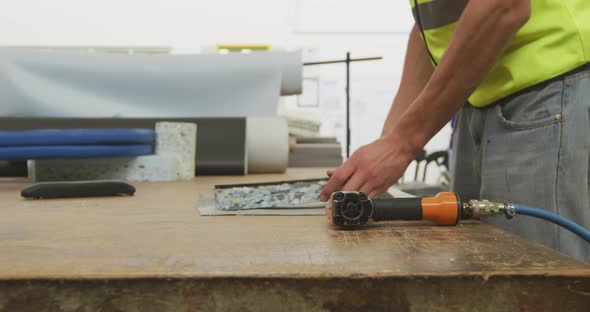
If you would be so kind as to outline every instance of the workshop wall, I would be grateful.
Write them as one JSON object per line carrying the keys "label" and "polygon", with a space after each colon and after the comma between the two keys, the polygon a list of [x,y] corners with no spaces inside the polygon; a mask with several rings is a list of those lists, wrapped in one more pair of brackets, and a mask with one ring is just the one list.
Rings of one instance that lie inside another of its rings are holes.
{"label": "workshop wall", "polygon": [[[4,2],[0,14],[0,46],[157,46],[172,47],[172,53],[197,53],[217,44],[270,44],[273,48],[288,49],[303,48],[306,61],[344,58],[346,52],[351,51],[353,57],[384,56],[383,61],[352,64],[352,101],[351,118],[353,150],[377,138],[400,79],[408,34],[413,22],[408,3],[404,1],[378,0],[252,0],[248,1],[232,0],[201,1],[181,0],[103,0],[99,1],[61,0],[46,1],[20,0]],[[344,99],[345,73],[343,65],[331,65],[305,69],[305,76],[319,80],[319,107],[303,109],[307,115],[317,116],[323,122],[322,133],[326,135],[337,135],[344,143]],[[427,150],[447,149],[451,129],[447,127],[428,144]],[[285,99],[286,105],[297,107],[296,100]]]}

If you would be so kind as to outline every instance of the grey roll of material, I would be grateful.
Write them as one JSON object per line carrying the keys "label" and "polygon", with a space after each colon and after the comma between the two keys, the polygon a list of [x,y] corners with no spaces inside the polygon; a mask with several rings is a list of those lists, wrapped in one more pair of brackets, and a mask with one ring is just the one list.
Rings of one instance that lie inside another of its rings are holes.
{"label": "grey roll of material", "polygon": [[[288,165],[289,150],[287,122],[282,118],[275,117],[269,118],[158,118],[12,118],[0,117],[0,130],[60,129],[87,128],[154,128],[157,121],[188,122],[197,124],[196,169],[196,175],[244,175],[248,173],[275,173],[284,172]],[[0,166],[0,176],[5,176],[9,173],[24,172],[15,166],[26,166],[22,163],[15,163],[11,165]]]}
{"label": "grey roll of material", "polygon": [[246,148],[246,136],[245,132],[246,124],[246,118],[209,118],[202,119],[200,118],[196,120],[199,130],[197,133],[197,148],[196,169],[197,175],[247,175]]}
{"label": "grey roll of material", "polygon": [[262,59],[257,62],[262,62],[270,58],[274,59],[274,61],[279,63],[281,67],[281,95],[297,95],[302,93],[303,69],[302,55],[301,52],[291,52],[287,53],[274,53],[269,55],[261,54],[253,55]]}
{"label": "grey roll of material", "polygon": [[302,64],[300,52],[259,52],[247,54],[159,55],[134,55],[94,54],[75,52],[46,51],[15,48],[0,48],[0,116],[21,117],[77,117],[92,118],[103,117],[154,118],[187,116],[216,117],[272,116],[276,114],[279,95],[300,94],[302,89]]}
{"label": "grey roll of material", "polygon": [[260,117],[251,117],[246,119],[246,135],[247,157],[247,169],[248,173],[271,173],[284,172],[288,166],[289,158],[289,134],[287,122],[284,118]]}

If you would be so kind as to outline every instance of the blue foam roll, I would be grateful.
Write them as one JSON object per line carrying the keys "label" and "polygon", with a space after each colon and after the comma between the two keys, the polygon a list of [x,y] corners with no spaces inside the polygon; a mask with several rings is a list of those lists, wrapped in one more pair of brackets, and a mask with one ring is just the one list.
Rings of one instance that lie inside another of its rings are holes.
{"label": "blue foam roll", "polygon": [[139,144],[137,145],[81,145],[61,146],[57,145],[49,146],[31,146],[9,147],[0,147],[0,160],[22,160],[45,159],[60,159],[83,158],[100,158],[123,157],[133,157],[145,155],[149,155],[154,153],[154,147],[150,144]]}
{"label": "blue foam roll", "polygon": [[38,130],[16,131],[0,131],[0,147],[13,146],[38,146],[61,145],[95,145],[132,144],[150,144],[155,142],[156,138],[155,131],[147,129],[65,129],[63,130]]}

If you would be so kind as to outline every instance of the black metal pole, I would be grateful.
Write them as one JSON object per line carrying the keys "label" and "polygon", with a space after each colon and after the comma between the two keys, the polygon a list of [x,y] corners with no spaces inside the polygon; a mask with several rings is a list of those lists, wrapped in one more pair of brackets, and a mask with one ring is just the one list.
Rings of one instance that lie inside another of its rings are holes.
{"label": "black metal pole", "polygon": [[350,52],[347,52],[347,56],[345,60],[336,60],[313,62],[307,62],[302,64],[305,66],[309,66],[331,64],[346,63],[346,158],[349,158],[350,154],[351,128],[350,130],[350,63],[353,62],[364,61],[381,60],[383,57],[373,57],[353,59],[350,58]]}
{"label": "black metal pole", "polygon": [[351,60],[350,56],[350,52],[347,52],[346,61],[346,158],[348,159],[350,155],[350,143],[351,139],[350,120],[350,64]]}
{"label": "black metal pole", "polygon": [[369,57],[367,58],[361,58],[346,60],[347,59],[341,60],[320,61],[316,62],[306,62],[302,64],[305,66],[323,65],[330,64],[334,64],[352,62],[370,61],[377,60],[381,60],[384,58],[382,57]]}

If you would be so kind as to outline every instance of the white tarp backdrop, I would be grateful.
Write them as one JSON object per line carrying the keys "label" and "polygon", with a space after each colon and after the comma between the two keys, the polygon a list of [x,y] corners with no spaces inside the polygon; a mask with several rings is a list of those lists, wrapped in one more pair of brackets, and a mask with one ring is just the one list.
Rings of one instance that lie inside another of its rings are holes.
{"label": "white tarp backdrop", "polygon": [[272,116],[276,114],[279,95],[301,94],[302,76],[301,54],[297,52],[260,52],[248,54],[209,55],[135,55],[95,54],[10,48],[0,48],[0,116],[21,117],[217,117]]}

